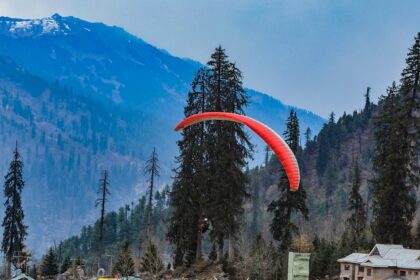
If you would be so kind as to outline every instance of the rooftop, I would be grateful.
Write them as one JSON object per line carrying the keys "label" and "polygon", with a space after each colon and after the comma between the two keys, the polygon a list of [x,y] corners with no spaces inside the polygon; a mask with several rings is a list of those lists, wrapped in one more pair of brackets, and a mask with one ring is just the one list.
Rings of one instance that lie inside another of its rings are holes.
{"label": "rooftop", "polygon": [[420,250],[406,249],[402,245],[386,244],[376,244],[369,254],[359,253],[353,253],[345,257],[338,260],[338,262],[352,263],[359,264],[362,266],[373,267],[392,267],[408,269],[420,269]]}

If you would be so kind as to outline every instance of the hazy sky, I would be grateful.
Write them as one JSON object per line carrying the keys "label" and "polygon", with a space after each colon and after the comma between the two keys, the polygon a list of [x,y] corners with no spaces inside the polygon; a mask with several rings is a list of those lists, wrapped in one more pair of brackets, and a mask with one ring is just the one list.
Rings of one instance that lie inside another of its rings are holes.
{"label": "hazy sky", "polygon": [[243,0],[169,0],[165,1],[153,0],[148,1],[136,0],[0,0],[0,15],[27,18],[45,17],[57,12],[63,15],[70,15],[91,21],[100,21],[107,24],[120,26],[150,43],[164,49],[177,56],[188,57],[205,63],[216,46],[220,44],[226,48],[231,59],[236,62],[243,72],[245,86],[268,93],[286,103],[308,109],[326,117],[332,110],[338,114],[361,108],[366,87],[371,85],[374,102],[394,80],[399,80],[407,49],[412,45],[415,34],[420,31],[420,1],[354,0],[308,1],[290,0],[285,1]]}

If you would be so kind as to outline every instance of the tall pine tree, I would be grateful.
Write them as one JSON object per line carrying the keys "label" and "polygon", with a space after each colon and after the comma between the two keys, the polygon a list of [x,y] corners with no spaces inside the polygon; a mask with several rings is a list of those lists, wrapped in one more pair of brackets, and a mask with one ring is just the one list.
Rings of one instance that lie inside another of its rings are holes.
{"label": "tall pine tree", "polygon": [[[177,143],[181,154],[176,158],[178,165],[172,191],[170,194],[170,202],[171,206],[174,210],[170,221],[170,225],[167,236],[172,243],[175,244],[175,266],[182,264],[184,261],[188,264],[201,258],[201,232],[199,228],[199,219],[203,217],[206,203],[209,175],[206,171],[206,163],[207,153],[205,145],[206,129],[206,123],[202,123],[188,127],[182,131],[182,139]],[[184,113],[186,117],[205,111],[208,96],[207,69],[203,68],[198,71],[191,86],[191,90],[188,94],[187,104],[184,109]]]}
{"label": "tall pine tree", "polygon": [[353,250],[358,249],[362,244],[364,234],[364,230],[366,227],[367,218],[365,204],[362,197],[360,193],[361,181],[360,167],[359,166],[358,160],[354,160],[353,181],[352,188],[351,190],[348,203],[349,203],[348,209],[350,212],[350,216],[347,220],[348,227],[351,239],[351,246]]}
{"label": "tall pine tree", "polygon": [[411,237],[411,223],[415,213],[416,207],[416,199],[414,191],[414,186],[409,179],[411,171],[410,165],[411,159],[411,142],[408,135],[408,125],[404,120],[407,115],[402,104],[402,99],[399,93],[399,89],[394,82],[391,87],[387,89],[387,95],[380,98],[378,115],[375,119],[375,138],[376,142],[375,153],[373,160],[373,168],[376,174],[376,178],[372,181],[374,189],[372,230],[376,242],[399,244],[409,244]]}
{"label": "tall pine tree", "polygon": [[[233,122],[209,121],[208,128],[207,146],[208,150],[208,161],[209,187],[208,202],[206,206],[206,212],[212,223],[212,229],[211,236],[218,245],[218,255],[219,261],[223,255],[224,239],[228,238],[229,244],[228,256],[229,261],[233,261],[235,241],[240,228],[240,217],[243,212],[243,203],[248,194],[246,189],[247,179],[245,172],[246,160],[251,156],[253,146],[249,143],[249,138],[242,125]],[[248,104],[248,97],[242,86],[242,77],[241,72],[234,63],[229,61],[224,49],[220,45],[211,56],[210,60],[207,64],[209,70],[208,81],[209,98],[205,108],[209,111],[217,111],[244,114],[244,109]]]}
{"label": "tall pine tree", "polygon": [[[280,198],[272,201],[268,207],[268,211],[273,213],[274,215],[270,228],[275,240],[279,241],[279,247],[281,251],[286,251],[290,246],[293,239],[293,235],[298,233],[298,228],[292,221],[292,214],[300,214],[307,219],[308,211],[306,204],[306,192],[301,184],[299,188],[296,192],[290,191],[287,176],[283,170],[278,186],[280,191]],[[299,150],[299,138],[300,134],[299,129],[299,121],[296,113],[292,110],[288,118],[285,133],[284,131],[285,141],[296,155]]]}
{"label": "tall pine tree", "polygon": [[2,250],[5,255],[8,266],[8,274],[10,271],[10,265],[13,260],[13,256],[15,252],[23,251],[24,247],[24,241],[27,234],[27,227],[24,223],[24,212],[22,206],[21,196],[24,186],[23,173],[23,163],[21,159],[17,144],[16,145],[13,155],[13,159],[10,164],[8,173],[5,177],[4,190],[4,194],[5,200],[4,204],[5,208],[5,214],[2,225],[3,227],[3,231]]}
{"label": "tall pine tree", "polygon": [[[179,164],[171,196],[171,203],[175,208],[168,236],[172,242],[176,244],[175,263],[179,264],[184,258],[191,259],[194,255],[198,260],[201,255],[201,233],[199,229],[199,219],[208,217],[212,224],[211,236],[214,242],[218,243],[218,258],[222,258],[224,239],[229,238],[229,257],[233,259],[233,249],[236,236],[239,230],[239,217],[243,211],[242,206],[247,193],[245,188],[247,180],[245,172],[246,160],[251,154],[252,148],[247,135],[240,124],[217,121],[211,121],[190,127],[183,131],[183,138],[178,144],[180,149]],[[206,111],[219,111],[243,114],[244,108],[248,103],[248,98],[242,86],[242,78],[241,73],[235,65],[229,61],[224,49],[220,47],[216,49],[206,67],[198,72],[192,86],[185,112],[186,116]]]}

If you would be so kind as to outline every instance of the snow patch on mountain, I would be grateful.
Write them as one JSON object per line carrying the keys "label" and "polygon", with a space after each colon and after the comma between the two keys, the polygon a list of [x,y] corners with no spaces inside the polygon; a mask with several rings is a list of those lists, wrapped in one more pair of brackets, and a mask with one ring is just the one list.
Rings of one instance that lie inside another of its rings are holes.
{"label": "snow patch on mountain", "polygon": [[28,20],[23,20],[12,23],[9,29],[10,32],[15,33],[19,32],[24,31],[24,32],[32,30],[39,27],[42,28],[42,34],[59,32],[60,31],[60,27],[59,25],[54,19],[50,18],[42,18],[44,19]]}

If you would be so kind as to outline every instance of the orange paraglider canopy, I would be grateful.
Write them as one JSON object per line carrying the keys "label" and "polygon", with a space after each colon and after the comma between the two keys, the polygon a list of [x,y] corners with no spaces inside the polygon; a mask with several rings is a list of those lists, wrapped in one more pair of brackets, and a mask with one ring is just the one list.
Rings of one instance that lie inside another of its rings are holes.
{"label": "orange paraglider canopy", "polygon": [[274,152],[283,166],[289,181],[290,189],[295,192],[298,189],[300,181],[300,173],[297,161],[292,151],[285,141],[275,132],[271,128],[256,120],[246,116],[232,113],[218,112],[207,112],[193,115],[186,118],[177,125],[175,129],[177,131],[197,123],[209,120],[220,120],[236,122],[246,125],[248,127],[261,137]]}

